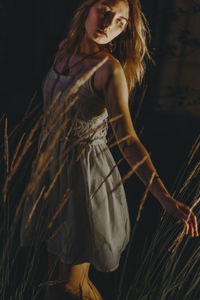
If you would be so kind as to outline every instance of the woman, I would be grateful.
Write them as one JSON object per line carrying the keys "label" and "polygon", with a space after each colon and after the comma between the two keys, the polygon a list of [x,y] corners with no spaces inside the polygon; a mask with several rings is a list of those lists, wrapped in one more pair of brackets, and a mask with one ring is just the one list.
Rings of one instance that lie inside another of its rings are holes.
{"label": "woman", "polygon": [[[69,187],[72,193],[71,197],[68,201],[65,216],[67,224],[48,242],[49,260],[49,271],[55,263],[59,256],[59,262],[53,274],[49,274],[49,280],[64,280],[57,286],[50,287],[45,299],[56,299],[62,290],[68,300],[72,297],[86,299],[103,299],[88,277],[89,268],[91,263],[100,271],[112,271],[118,267],[120,255],[129,241],[129,220],[123,186],[119,184],[120,176],[107,146],[105,138],[107,115],[111,121],[111,126],[123,156],[132,168],[138,164],[136,173],[146,186],[152,180],[150,190],[166,211],[179,219],[185,226],[185,233],[194,237],[198,236],[198,230],[196,217],[187,206],[173,199],[169,194],[157,173],[145,148],[141,143],[132,124],[129,108],[129,94],[137,82],[141,82],[145,70],[144,56],[148,54],[146,43],[147,26],[138,1],[130,0],[85,0],[77,11],[73,19],[67,38],[61,43],[54,64],[43,83],[44,101],[49,102],[60,92],[60,102],[64,97],[66,87],[74,83],[75,78],[79,77],[107,57],[107,61],[84,83],[77,93],[79,98],[67,116],[72,119],[76,116],[71,132],[71,141],[79,139],[66,164],[60,176],[59,189]],[[92,135],[90,129],[94,129]]]}

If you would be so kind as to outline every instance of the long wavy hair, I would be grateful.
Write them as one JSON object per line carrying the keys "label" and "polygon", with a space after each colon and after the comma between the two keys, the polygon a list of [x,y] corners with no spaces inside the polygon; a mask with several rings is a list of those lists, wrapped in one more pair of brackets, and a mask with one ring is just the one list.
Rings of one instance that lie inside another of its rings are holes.
{"label": "long wavy hair", "polygon": [[[121,0],[123,1],[127,1],[129,5],[129,21],[127,26],[124,32],[123,32],[111,42],[113,50],[112,55],[119,60],[121,64],[125,74],[128,86],[129,92],[133,89],[136,83],[141,83],[145,72],[145,66],[146,66],[144,58],[146,57],[150,58],[149,52],[147,46],[147,39],[150,35],[148,24],[144,15],[141,10],[141,6],[139,0]],[[90,9],[98,0],[85,0],[81,5],[76,11],[71,23],[66,39],[60,44],[58,52],[56,54],[55,61],[61,61],[65,57],[73,54],[78,48],[80,44],[84,34],[85,30],[84,25]],[[110,51],[110,47],[108,43],[107,47]]]}

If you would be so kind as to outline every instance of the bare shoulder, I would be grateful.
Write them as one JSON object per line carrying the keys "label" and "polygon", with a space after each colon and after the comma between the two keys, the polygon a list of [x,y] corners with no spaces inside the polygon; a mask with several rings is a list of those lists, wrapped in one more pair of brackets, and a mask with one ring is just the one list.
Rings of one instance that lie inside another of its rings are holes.
{"label": "bare shoulder", "polygon": [[108,60],[106,62],[96,73],[95,77],[95,81],[94,83],[97,90],[102,92],[103,90],[105,93],[105,89],[108,85],[111,80],[115,80],[117,81],[124,80],[125,78],[124,72],[122,67],[120,63],[117,59],[112,56],[108,56]]}
{"label": "bare shoulder", "polygon": [[112,56],[108,56],[108,60],[106,62],[102,67],[100,71],[101,72],[102,72],[104,76],[109,76],[118,74],[123,73],[123,69],[120,63],[117,59]]}

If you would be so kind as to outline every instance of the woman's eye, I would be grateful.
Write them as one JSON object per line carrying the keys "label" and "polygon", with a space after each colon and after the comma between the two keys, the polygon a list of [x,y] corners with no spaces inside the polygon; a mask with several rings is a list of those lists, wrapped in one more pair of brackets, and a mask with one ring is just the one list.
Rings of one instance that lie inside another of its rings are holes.
{"label": "woman's eye", "polygon": [[119,19],[118,18],[117,22],[120,27],[123,27],[125,24],[123,20]]}
{"label": "woman's eye", "polygon": [[106,8],[101,8],[99,11],[100,13],[105,14],[109,12],[110,11]]}

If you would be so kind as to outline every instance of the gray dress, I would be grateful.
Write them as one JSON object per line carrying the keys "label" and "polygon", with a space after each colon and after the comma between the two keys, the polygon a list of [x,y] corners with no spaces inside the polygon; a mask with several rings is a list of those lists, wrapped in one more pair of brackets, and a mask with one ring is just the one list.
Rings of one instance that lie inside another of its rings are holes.
{"label": "gray dress", "polygon": [[[97,270],[105,272],[112,271],[118,267],[121,253],[125,248],[129,240],[130,232],[130,223],[125,194],[118,169],[109,149],[106,140],[108,116],[104,100],[97,95],[93,89],[91,76],[71,98],[67,99],[68,103],[78,97],[70,109],[65,112],[64,119],[68,122],[51,154],[52,162],[31,196],[27,196],[25,204],[21,228],[21,246],[32,244],[38,239],[38,230],[47,242],[48,251],[58,256],[63,263],[70,264],[78,264],[89,261]],[[44,108],[52,104],[52,100],[60,91],[56,106],[65,102],[67,93],[77,80],[77,76],[65,75],[60,74],[53,65],[43,83]],[[49,181],[55,180],[55,175],[60,166],[61,170],[48,197],[39,201],[45,205],[38,204],[27,225],[27,221],[31,210],[38,196],[42,186],[47,186]],[[47,139],[52,139],[57,130],[56,125]],[[51,227],[48,235],[44,232]],[[46,226],[52,220],[50,227]],[[50,113],[51,119],[54,113]],[[65,203],[62,207],[63,198]],[[45,135],[43,130],[41,135]]]}

